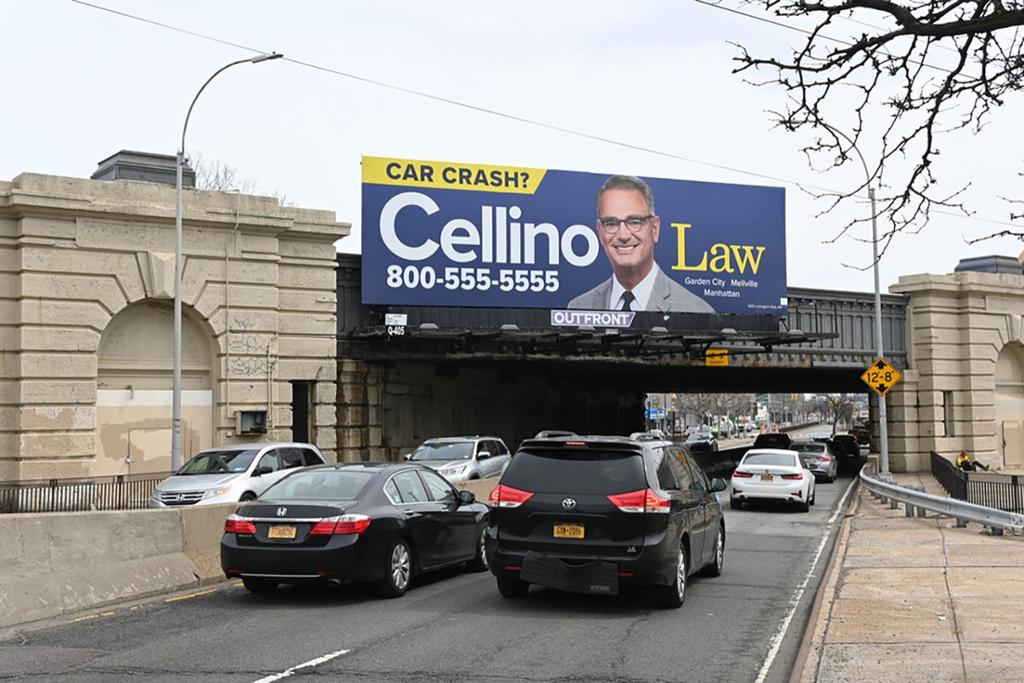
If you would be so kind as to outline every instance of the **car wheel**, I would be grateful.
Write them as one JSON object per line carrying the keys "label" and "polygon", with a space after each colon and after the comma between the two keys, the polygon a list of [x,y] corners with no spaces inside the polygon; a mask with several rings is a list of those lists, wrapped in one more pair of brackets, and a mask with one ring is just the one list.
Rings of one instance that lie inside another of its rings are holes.
{"label": "car wheel", "polygon": [[805,501],[798,503],[798,511],[803,513],[809,512],[810,503]]}
{"label": "car wheel", "polygon": [[499,592],[503,597],[512,599],[525,597],[528,592],[530,584],[516,576],[505,573],[496,575],[497,585]]}
{"label": "car wheel", "polygon": [[403,540],[397,540],[391,545],[389,550],[386,554],[385,575],[377,584],[378,593],[383,597],[392,598],[403,596],[407,590],[412,574],[412,556],[408,546]]}
{"label": "car wheel", "polygon": [[254,493],[246,491],[248,492],[243,493],[240,498],[240,502],[247,502],[255,500],[257,496]]}
{"label": "car wheel", "polygon": [[743,503],[738,499],[734,497],[730,497],[730,509],[741,509]]}
{"label": "car wheel", "polygon": [[688,557],[685,548],[681,546],[678,552],[676,570],[673,582],[666,586],[655,586],[654,590],[657,601],[661,606],[668,608],[678,608],[685,602],[688,573]]}
{"label": "car wheel", "polygon": [[472,571],[488,571],[489,565],[485,548],[486,530],[487,528],[485,524],[481,529],[476,547],[474,559],[467,563],[468,568]]}
{"label": "car wheel", "polygon": [[242,577],[243,584],[247,591],[256,594],[264,594],[273,592],[278,587],[278,582],[274,580],[260,577]]}
{"label": "car wheel", "polygon": [[815,505],[816,499],[816,489],[815,489],[810,498],[808,502],[809,505],[811,506]]}
{"label": "car wheel", "polygon": [[725,547],[724,534],[724,528],[720,525],[716,538],[715,549],[715,555],[710,564],[703,568],[702,575],[710,577],[716,577],[721,575],[724,564],[724,551]]}

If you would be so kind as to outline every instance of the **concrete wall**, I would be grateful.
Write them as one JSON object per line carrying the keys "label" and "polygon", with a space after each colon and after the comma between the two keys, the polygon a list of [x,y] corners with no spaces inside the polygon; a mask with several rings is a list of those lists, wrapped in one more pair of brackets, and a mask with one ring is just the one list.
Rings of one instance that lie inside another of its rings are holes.
{"label": "concrete wall", "polygon": [[500,437],[513,452],[520,442],[543,429],[567,429],[585,433],[621,434],[643,429],[643,391],[638,381],[610,380],[607,375],[570,364],[544,364],[513,360],[481,364],[454,361],[447,363],[401,361],[380,363],[343,359],[339,361],[338,452],[340,461],[381,460],[396,461],[430,437],[484,434]]}
{"label": "concrete wall", "polygon": [[[908,311],[909,363],[912,369],[890,394],[890,465],[897,471],[923,471],[929,468],[928,452],[934,450],[951,458],[964,448],[980,461],[995,467],[1014,466],[1024,455],[1019,444],[1004,445],[1004,423],[1013,417],[1024,421],[1024,415],[1006,415],[1006,407],[1014,405],[1017,394],[1024,395],[1018,367],[1016,379],[997,376],[997,362],[1002,351],[1024,345],[1024,275],[962,272],[948,275],[918,275],[903,277],[890,290],[910,296]],[[1012,366],[1015,361],[1004,353],[1004,365]]]}
{"label": "concrete wall", "polygon": [[224,579],[219,562],[219,545],[225,517],[237,506],[232,504],[163,510],[109,512],[0,515],[0,546],[3,550],[3,560],[0,564],[0,628],[58,616],[119,601],[186,588]]}
{"label": "concrete wall", "polygon": [[[87,180],[22,173],[11,182],[0,182],[0,480],[82,476],[128,472],[127,455],[137,455],[147,469],[169,470],[170,372],[169,303],[174,296],[174,187],[154,183]],[[330,459],[335,457],[335,331],[335,241],[349,232],[330,212],[284,207],[274,198],[185,190],[183,308],[195,332],[186,324],[185,389],[209,392],[208,404],[190,412],[185,449],[243,440],[291,439],[291,380],[313,381],[312,437]],[[264,436],[240,438],[234,431],[235,410],[269,408],[271,429]],[[147,390],[149,403],[98,415],[98,392]],[[208,344],[209,353],[191,354],[198,344]],[[121,327],[141,306],[146,312]],[[100,354],[110,340],[112,353]]]}

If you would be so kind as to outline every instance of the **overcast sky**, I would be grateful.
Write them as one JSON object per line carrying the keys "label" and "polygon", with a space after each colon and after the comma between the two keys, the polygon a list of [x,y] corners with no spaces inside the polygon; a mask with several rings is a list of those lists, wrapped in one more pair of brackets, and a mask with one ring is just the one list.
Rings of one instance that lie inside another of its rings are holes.
{"label": "overcast sky", "polygon": [[[773,129],[767,110],[783,107],[783,94],[775,88],[753,88],[731,73],[736,41],[763,55],[783,55],[799,42],[799,34],[687,0],[467,2],[331,2],[98,0],[98,4],[261,50],[282,52],[291,58],[506,113],[691,159],[674,159],[496,117],[283,61],[240,66],[220,76],[202,96],[189,125],[188,151],[233,165],[264,190],[282,193],[297,206],[333,210],[339,220],[353,223],[353,236],[338,244],[342,251],[359,251],[360,155],[474,162],[787,187],[788,285],[868,291],[872,274],[844,267],[870,265],[870,245],[847,238],[825,245],[857,207],[818,219],[821,207],[794,183],[844,189],[859,180],[856,170],[820,174],[809,169],[800,149],[810,138]],[[10,180],[23,171],[89,177],[98,161],[122,148],[174,154],[186,108],[199,86],[219,66],[252,53],[61,0],[1,0],[3,13],[0,179]],[[960,258],[994,253],[1016,255],[1023,248],[1017,240],[1004,238],[970,246],[964,241],[1002,229],[977,218],[1007,221],[1009,208],[999,195],[1024,197],[1018,129],[1024,113],[1020,100],[1010,100],[980,136],[963,135],[942,140],[937,175],[949,184],[973,182],[966,196],[977,219],[936,216],[921,234],[898,237],[881,265],[883,287],[905,274],[951,272]],[[784,179],[772,181],[707,165],[714,164]]]}

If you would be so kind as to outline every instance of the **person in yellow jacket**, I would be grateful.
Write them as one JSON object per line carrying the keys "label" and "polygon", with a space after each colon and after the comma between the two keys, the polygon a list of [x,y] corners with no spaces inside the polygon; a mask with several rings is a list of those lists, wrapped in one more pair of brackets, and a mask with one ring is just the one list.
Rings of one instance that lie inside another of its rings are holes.
{"label": "person in yellow jacket", "polygon": [[956,466],[965,471],[976,471],[983,470],[988,471],[989,467],[981,463],[975,461],[966,451],[962,450],[956,459]]}

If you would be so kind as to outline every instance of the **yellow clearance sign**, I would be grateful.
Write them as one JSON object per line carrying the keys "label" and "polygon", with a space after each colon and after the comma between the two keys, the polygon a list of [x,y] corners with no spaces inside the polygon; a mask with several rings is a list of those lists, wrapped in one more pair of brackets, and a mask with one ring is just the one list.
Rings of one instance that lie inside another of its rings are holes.
{"label": "yellow clearance sign", "polygon": [[362,178],[364,183],[410,187],[496,192],[531,195],[536,192],[547,171],[545,169],[446,162],[373,157],[362,157]]}
{"label": "yellow clearance sign", "polygon": [[706,367],[729,367],[729,349],[708,349],[705,353],[705,363]]}
{"label": "yellow clearance sign", "polygon": [[880,396],[885,396],[902,378],[901,373],[884,358],[879,358],[861,374],[862,381],[870,387],[874,392]]}

